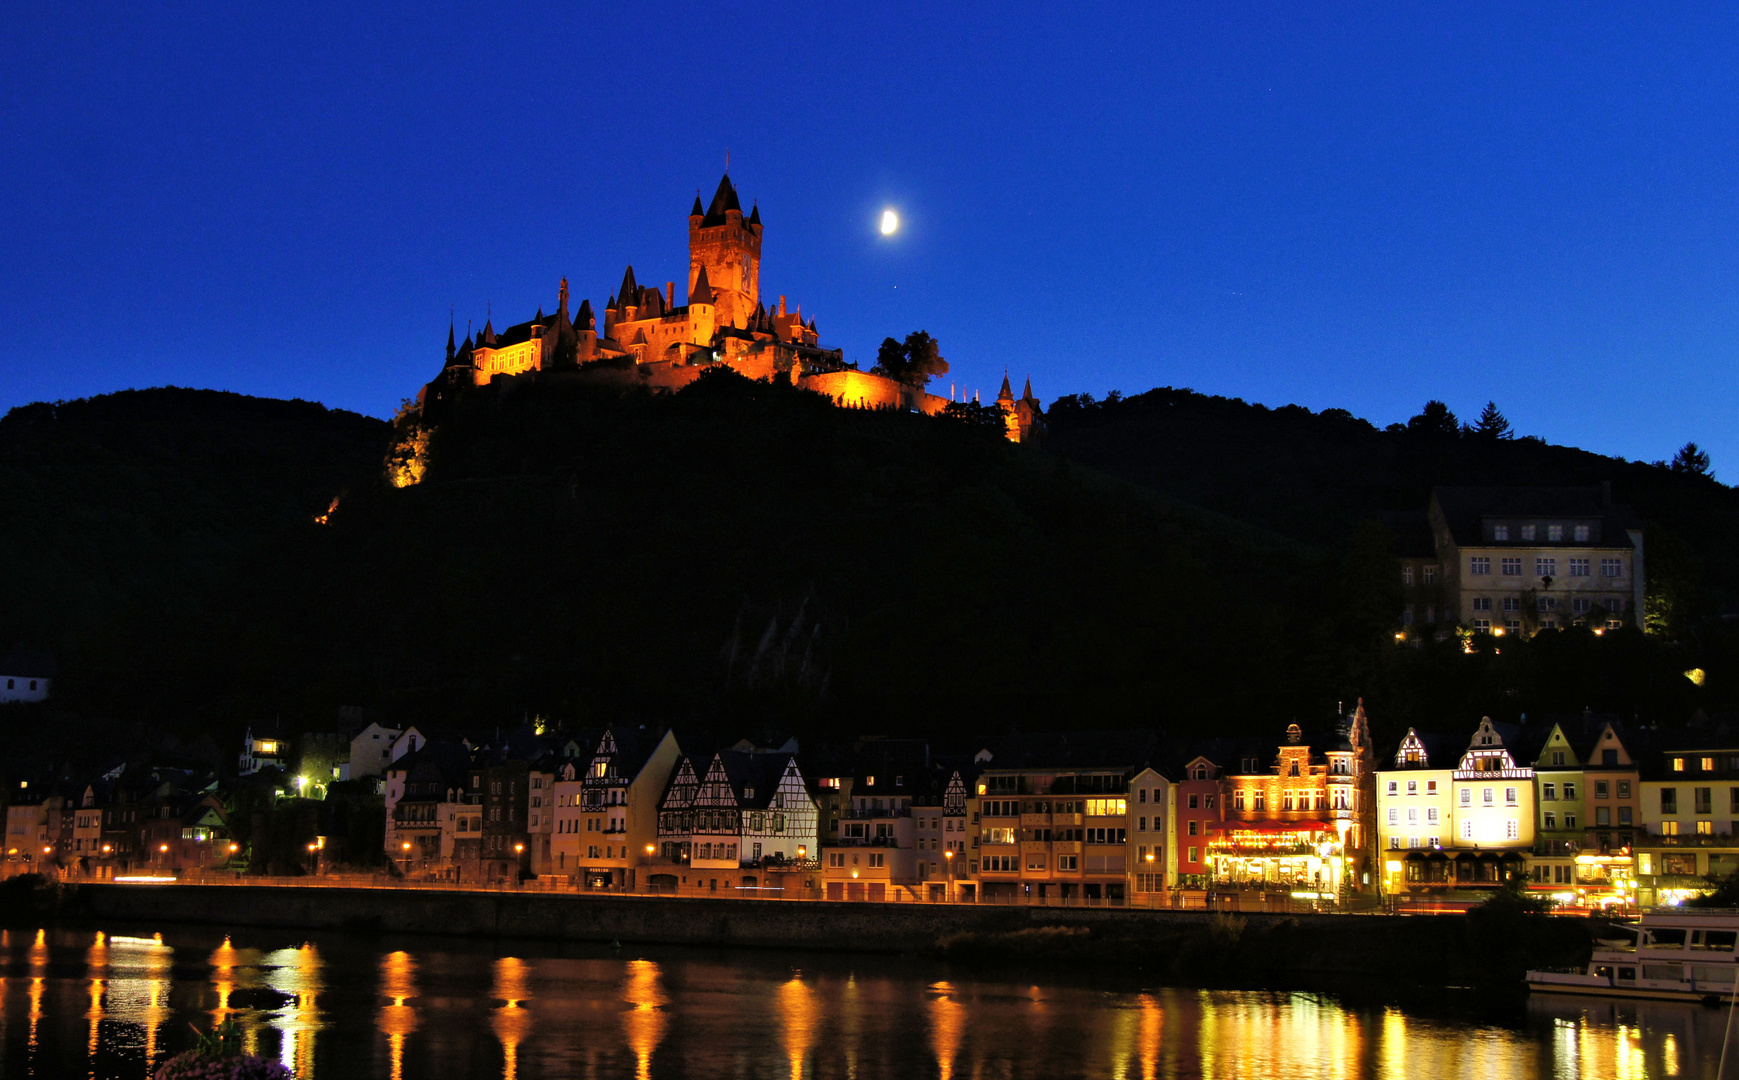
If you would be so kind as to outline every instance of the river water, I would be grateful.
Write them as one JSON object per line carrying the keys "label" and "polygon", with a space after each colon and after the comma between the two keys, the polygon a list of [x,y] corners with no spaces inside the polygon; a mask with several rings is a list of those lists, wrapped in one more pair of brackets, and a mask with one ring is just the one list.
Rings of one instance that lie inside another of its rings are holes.
{"label": "river water", "polygon": [[0,1078],[137,1078],[191,1042],[193,1031],[234,1017],[250,1049],[278,1058],[305,1080],[444,1077],[967,1078],[1376,1078],[1506,1080],[1715,1076],[1726,1012],[1696,1006],[1496,1000],[1468,993],[1359,992],[1353,997],[1301,992],[1206,990],[1145,986],[1134,975],[1055,970],[967,970],[918,959],[786,953],[622,949],[484,940],[317,935],[240,928],[232,934],[166,926],[89,931],[10,931],[1,936]]}

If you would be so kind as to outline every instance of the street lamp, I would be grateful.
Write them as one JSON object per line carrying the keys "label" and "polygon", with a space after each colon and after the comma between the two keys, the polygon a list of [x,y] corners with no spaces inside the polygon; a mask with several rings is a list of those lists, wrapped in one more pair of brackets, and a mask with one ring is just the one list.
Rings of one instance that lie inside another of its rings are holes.
{"label": "street lamp", "polygon": [[952,849],[944,852],[947,883],[948,902],[953,903],[955,899],[954,876],[953,870],[955,853]]}
{"label": "street lamp", "polygon": [[407,879],[411,871],[411,855],[412,843],[408,840],[402,842],[401,848],[404,853],[405,865],[405,874]]}
{"label": "street lamp", "polygon": [[315,842],[310,842],[307,846],[307,850],[310,852],[313,869],[316,875],[318,874],[319,864],[318,851],[319,853],[319,844]]}

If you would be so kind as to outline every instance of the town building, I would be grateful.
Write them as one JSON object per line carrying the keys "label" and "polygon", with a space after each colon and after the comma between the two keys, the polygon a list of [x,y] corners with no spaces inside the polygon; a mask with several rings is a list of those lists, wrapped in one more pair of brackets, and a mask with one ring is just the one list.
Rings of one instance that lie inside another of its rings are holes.
{"label": "town building", "polygon": [[356,780],[383,776],[394,758],[394,745],[402,733],[402,729],[387,727],[371,720],[349,740],[349,763],[342,768],[343,779]]}
{"label": "town building", "polygon": [[679,756],[658,812],[658,852],[648,879],[651,885],[674,890],[683,888],[732,895],[775,887],[782,893],[795,887],[785,881],[769,886],[770,876],[788,877],[787,869],[807,874],[819,849],[817,810],[794,753],[727,750],[708,756],[686,755]]}
{"label": "town building", "polygon": [[588,888],[633,889],[640,869],[657,856],[659,807],[681,752],[673,731],[624,726],[607,728],[597,736],[589,755],[562,763],[552,791],[553,860],[546,856],[539,872],[564,875]]}
{"label": "town building", "polygon": [[[1210,845],[1219,832],[1223,818],[1225,774],[1213,758],[1225,756],[1211,751],[1192,756],[1181,768],[1181,779],[1176,782],[1172,794],[1168,866],[1162,881],[1137,881],[1137,892],[1153,893],[1162,888],[1175,888],[1184,892],[1191,905],[1203,903],[1212,878]],[[1139,853],[1144,864],[1146,853]],[[1230,745],[1222,740],[1222,748]],[[1141,872],[1150,873],[1144,866]]]}
{"label": "town building", "polygon": [[257,722],[247,727],[244,739],[244,746],[238,761],[238,775],[247,776],[268,768],[283,770],[290,759],[291,742],[284,736],[281,725],[274,722]]}
{"label": "town building", "polygon": [[1388,895],[1420,895],[1453,889],[1490,888],[1525,879],[1535,839],[1535,774],[1532,766],[1516,761],[1516,749],[1524,739],[1519,727],[1498,724],[1486,717],[1456,758],[1449,738],[1409,730],[1397,749],[1392,768],[1379,771],[1376,782],[1383,890]]}
{"label": "town building", "polygon": [[1361,700],[1353,713],[1342,718],[1331,731],[1307,737],[1297,723],[1289,725],[1276,755],[1250,751],[1225,766],[1226,808],[1209,847],[1214,886],[1301,891],[1328,898],[1370,886],[1371,846],[1374,839],[1373,759],[1367,717]]}
{"label": "town building", "polygon": [[838,834],[826,841],[822,870],[823,892],[830,900],[954,899],[964,882],[966,893],[971,894],[968,836],[968,768],[933,760],[926,741],[874,739],[858,743],[845,806],[839,812]]}
{"label": "town building", "polygon": [[[1435,546],[1436,564],[1444,578],[1446,611],[1439,618],[1481,632],[1530,634],[1545,629],[1586,626],[1599,631],[1639,625],[1644,597],[1644,546],[1641,525],[1627,506],[1613,503],[1608,485],[1583,488],[1435,488],[1427,512]],[[1403,564],[1404,583],[1411,564]]]}
{"label": "town building", "polygon": [[1720,879],[1739,871],[1739,723],[1724,719],[1694,723],[1689,729],[1664,737],[1660,748],[1639,757],[1641,831],[1635,840],[1635,868],[1638,904],[1675,903],[1709,889],[1709,878]]}
{"label": "town building", "polygon": [[1163,807],[1169,803],[1169,782],[1151,768],[1158,741],[1151,731],[1013,735],[990,740],[973,756],[978,773],[975,785],[979,815],[977,881],[980,901],[1013,902],[1060,900],[1120,903],[1126,901],[1130,884],[1131,804],[1137,805],[1136,778],[1141,775],[1149,799],[1157,791]]}
{"label": "town building", "polygon": [[0,704],[37,702],[45,700],[50,696],[51,684],[57,672],[57,666],[52,654],[15,645],[0,657]]}

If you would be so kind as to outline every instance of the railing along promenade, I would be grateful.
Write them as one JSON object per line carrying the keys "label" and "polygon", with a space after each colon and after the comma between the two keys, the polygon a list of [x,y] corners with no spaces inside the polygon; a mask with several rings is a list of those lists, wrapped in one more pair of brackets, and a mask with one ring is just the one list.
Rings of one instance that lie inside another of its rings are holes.
{"label": "railing along promenade", "polygon": [[680,899],[744,899],[771,902],[806,901],[836,904],[891,904],[932,907],[960,906],[1168,911],[1217,911],[1229,913],[1381,913],[1381,909],[1300,900],[1283,893],[1250,891],[1147,893],[1121,899],[1040,896],[936,897],[920,887],[891,886],[881,899],[859,896],[829,899],[821,889],[786,889],[775,886],[735,887],[717,890],[694,886],[639,886],[632,888],[590,887],[570,882],[530,879],[520,882],[411,879],[386,874],[326,873],[292,876],[252,875],[195,869],[176,872],[143,870],[114,878],[66,876],[65,883],[118,884],[144,888],[166,885],[441,892],[588,898],[659,900]]}

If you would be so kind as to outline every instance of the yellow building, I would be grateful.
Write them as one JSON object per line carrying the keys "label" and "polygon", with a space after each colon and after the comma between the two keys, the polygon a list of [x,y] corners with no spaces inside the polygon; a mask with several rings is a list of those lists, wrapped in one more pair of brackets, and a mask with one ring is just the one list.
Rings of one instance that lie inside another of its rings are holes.
{"label": "yellow building", "polygon": [[1390,894],[1418,894],[1454,888],[1488,888],[1525,877],[1528,857],[1535,842],[1535,772],[1515,759],[1521,730],[1485,718],[1451,769],[1444,768],[1445,739],[1410,730],[1398,748],[1394,768],[1379,772],[1377,788],[1384,891]]}

